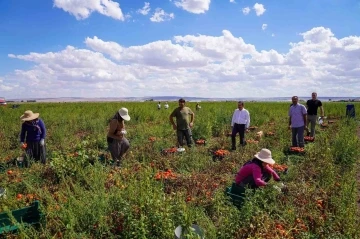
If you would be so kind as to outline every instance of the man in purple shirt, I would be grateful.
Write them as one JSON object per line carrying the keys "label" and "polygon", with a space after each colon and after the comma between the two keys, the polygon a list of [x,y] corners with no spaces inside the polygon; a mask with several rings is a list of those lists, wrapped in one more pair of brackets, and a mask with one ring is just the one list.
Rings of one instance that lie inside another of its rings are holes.
{"label": "man in purple shirt", "polygon": [[288,113],[289,117],[289,127],[292,131],[292,147],[304,147],[304,130],[307,130],[306,121],[307,123],[307,111],[305,106],[301,104],[298,103],[298,97],[293,95],[292,100],[292,104],[290,108]]}

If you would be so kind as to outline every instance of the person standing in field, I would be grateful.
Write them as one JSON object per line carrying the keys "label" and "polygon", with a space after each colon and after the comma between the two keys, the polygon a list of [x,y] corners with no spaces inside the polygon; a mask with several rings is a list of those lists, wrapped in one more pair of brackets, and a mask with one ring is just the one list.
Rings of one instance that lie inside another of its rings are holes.
{"label": "person standing in field", "polygon": [[321,120],[324,116],[324,110],[321,101],[317,99],[317,94],[318,93],[314,92],[312,94],[312,99],[307,101],[306,106],[307,104],[307,122],[306,126],[308,127],[308,126],[310,122],[310,135],[311,137],[315,137],[315,127],[317,119],[317,114],[318,108],[320,108],[321,114]]}
{"label": "person standing in field", "polygon": [[43,164],[47,163],[46,162],[46,151],[45,147],[46,129],[44,122],[39,118],[39,113],[34,113],[30,110],[26,110],[20,118],[23,123],[22,124],[20,136],[20,144],[21,148],[25,149],[26,155],[27,157],[36,160],[34,161],[39,161]]}
{"label": "person standing in field", "polygon": [[169,106],[167,101],[164,106],[165,109],[168,109],[169,107]]}
{"label": "person standing in field", "polygon": [[161,103],[159,101],[157,105],[158,110],[162,109],[161,108]]}
{"label": "person standing in field", "polygon": [[304,130],[308,130],[306,125],[307,121],[307,111],[305,106],[301,104],[298,103],[298,97],[293,95],[292,100],[292,105],[289,110],[288,114],[289,118],[289,127],[292,131],[292,147],[304,147]]}
{"label": "person standing in field", "polygon": [[196,105],[196,109],[198,112],[201,108],[201,107],[198,102]]}
{"label": "person standing in field", "polygon": [[130,119],[127,108],[122,108],[114,115],[109,124],[109,130],[107,136],[107,138],[108,148],[111,154],[111,156],[113,160],[116,165],[120,166],[122,158],[129,148],[130,146],[129,142],[125,137],[126,132],[125,128],[125,124],[124,121],[129,121]]}
{"label": "person standing in field", "polygon": [[[194,117],[195,117],[193,112],[190,108],[185,106],[185,100],[181,98],[178,102],[179,102],[179,107],[175,109],[174,110],[170,115],[169,120],[173,127],[173,129],[177,131],[177,135],[178,147],[183,146],[183,141],[184,137],[185,137],[188,148],[192,146],[192,135],[191,128],[193,127],[194,121]],[[175,117],[176,119],[176,123],[175,125],[173,118]]]}
{"label": "person standing in field", "polygon": [[245,136],[245,132],[248,128],[250,125],[250,115],[249,111],[244,108],[244,102],[239,100],[238,104],[238,108],[234,111],[231,123],[232,131],[231,137],[232,143],[232,150],[236,150],[236,134],[239,133],[240,139],[240,143],[241,147],[246,145]]}

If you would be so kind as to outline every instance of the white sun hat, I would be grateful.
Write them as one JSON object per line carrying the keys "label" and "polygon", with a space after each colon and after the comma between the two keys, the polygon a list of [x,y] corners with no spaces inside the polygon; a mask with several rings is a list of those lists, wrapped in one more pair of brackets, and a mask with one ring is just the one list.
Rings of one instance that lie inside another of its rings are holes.
{"label": "white sun hat", "polygon": [[272,158],[271,151],[268,149],[262,148],[264,149],[260,149],[262,150],[253,156],[255,157],[261,161],[272,165],[276,163],[275,162]]}
{"label": "white sun hat", "polygon": [[124,108],[119,109],[118,113],[119,113],[122,118],[126,121],[129,121],[130,119],[130,117],[128,113],[128,109],[123,107]]}

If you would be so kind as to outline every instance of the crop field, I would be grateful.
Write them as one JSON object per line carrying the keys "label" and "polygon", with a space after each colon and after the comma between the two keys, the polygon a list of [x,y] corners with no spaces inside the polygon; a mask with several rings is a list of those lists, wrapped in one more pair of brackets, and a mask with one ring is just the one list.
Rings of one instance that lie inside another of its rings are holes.
{"label": "crop field", "polygon": [[[199,226],[207,239],[262,238],[360,238],[360,223],[357,205],[358,196],[356,176],[359,160],[360,146],[357,134],[358,122],[345,117],[346,102],[323,102],[326,118],[324,127],[317,124],[315,141],[306,144],[304,153],[292,156],[286,153],[291,143],[291,132],[288,128],[288,111],[290,103],[250,102],[245,104],[251,115],[251,125],[256,127],[245,136],[249,143],[244,147],[231,152],[230,124],[233,111],[237,106],[237,102],[201,102],[201,111],[195,111],[195,103],[186,103],[195,113],[193,140],[204,139],[205,145],[195,145],[182,153],[163,154],[162,149],[168,149],[176,145],[176,134],[169,122],[169,114],[177,106],[177,102],[169,102],[169,109],[156,110],[156,102],[83,103],[23,103],[16,109],[0,107],[0,161],[3,165],[23,154],[19,141],[21,123],[19,118],[26,109],[39,113],[47,128],[47,165],[34,163],[28,169],[9,165],[0,173],[0,187],[7,189],[6,197],[0,197],[0,214],[28,206],[35,200],[40,201],[40,208],[45,217],[40,228],[26,227],[18,223],[19,230],[17,234],[2,234],[8,238],[115,238],[174,239],[174,229],[180,225],[187,228],[194,224]],[[288,167],[287,173],[279,173],[283,183],[287,186],[286,192],[280,192],[273,187],[279,184],[272,179],[266,187],[255,191],[247,190],[245,203],[239,208],[235,206],[225,192],[226,188],[231,186],[236,174],[242,165],[262,148],[270,149],[279,168]],[[113,167],[107,147],[106,136],[109,121],[120,107],[128,107],[131,120],[125,123],[130,146],[121,167]],[[221,149],[224,153],[222,160],[214,160],[212,152]],[[198,238],[191,230],[184,238]],[[263,131],[264,137],[256,137],[258,131]],[[360,112],[360,104],[355,103],[356,111]]]}

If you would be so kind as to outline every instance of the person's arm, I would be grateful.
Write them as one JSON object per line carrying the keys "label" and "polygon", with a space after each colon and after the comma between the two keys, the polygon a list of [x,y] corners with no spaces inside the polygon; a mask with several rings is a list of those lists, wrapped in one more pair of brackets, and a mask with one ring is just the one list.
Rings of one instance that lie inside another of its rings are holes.
{"label": "person's arm", "polygon": [[303,116],[304,124],[305,128],[307,128],[307,111],[305,106],[303,106],[303,110],[302,114],[303,112]]}
{"label": "person's arm", "polygon": [[265,170],[270,174],[271,174],[275,181],[280,181],[280,178],[278,174],[268,165],[266,165]]}
{"label": "person's arm", "polygon": [[44,140],[46,137],[46,128],[44,123],[40,118],[39,122],[39,126],[41,130],[40,139],[40,140]]}
{"label": "person's arm", "polygon": [[169,119],[169,120],[174,129],[176,129],[176,124],[174,122],[173,117],[175,117],[175,110],[170,114]]}
{"label": "person's arm", "polygon": [[189,124],[191,128],[193,126],[195,114],[190,110],[190,123]]}
{"label": "person's arm", "polygon": [[236,116],[236,110],[235,110],[232,117],[231,126],[232,128],[234,125],[235,120]]}
{"label": "person's arm", "polygon": [[320,107],[321,114],[321,118],[325,117],[324,116],[324,110],[322,104]]}
{"label": "person's arm", "polygon": [[114,139],[121,140],[123,137],[123,135],[116,135],[115,132],[117,129],[117,127],[118,123],[116,119],[112,119],[110,123],[109,132],[108,131],[108,136]]}
{"label": "person's arm", "polygon": [[25,133],[26,135],[25,123],[23,123],[21,129],[20,138],[20,142],[23,143],[25,142]]}
{"label": "person's arm", "polygon": [[246,129],[248,129],[250,125],[250,114],[247,110],[247,118],[246,125]]}
{"label": "person's arm", "polygon": [[253,178],[255,182],[255,184],[259,187],[268,185],[267,184],[266,182],[262,180],[262,176],[261,169],[259,166],[253,164],[252,166],[251,164],[252,168],[252,172]]}

